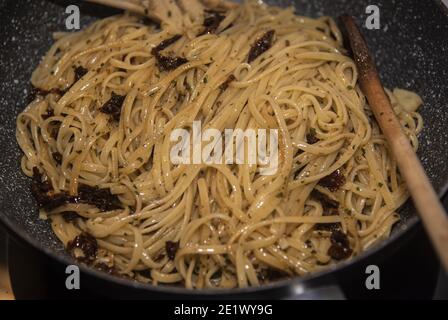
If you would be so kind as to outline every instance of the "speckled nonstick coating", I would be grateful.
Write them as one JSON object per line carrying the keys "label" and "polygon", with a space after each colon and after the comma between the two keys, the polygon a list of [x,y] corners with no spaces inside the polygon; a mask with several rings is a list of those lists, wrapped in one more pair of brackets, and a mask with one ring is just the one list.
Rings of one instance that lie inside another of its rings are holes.
{"label": "speckled nonstick coating", "polygon": [[[11,0],[0,0],[1,31],[0,36],[0,106],[0,220],[10,229],[35,247],[64,263],[69,263],[70,259],[50,229],[48,222],[39,220],[35,203],[30,194],[30,181],[20,171],[20,151],[15,140],[15,122],[17,115],[26,105],[25,101],[30,88],[29,81],[31,73],[52,43],[51,33],[55,31],[65,31],[65,6],[75,3],[81,6],[81,26],[85,27],[100,16],[107,16],[117,12],[77,1]],[[448,18],[446,10],[438,0],[411,0],[405,1],[377,0],[381,10],[381,30],[370,31],[364,28],[363,31],[375,58],[385,85],[390,88],[398,86],[416,91],[421,95],[425,103],[421,110],[425,123],[425,128],[419,139],[420,143],[419,156],[436,190],[440,195],[446,190],[448,181],[448,82]],[[365,9],[370,0],[301,0],[293,1],[266,1],[272,4],[287,5],[295,2],[299,14],[315,16],[328,15],[335,17],[345,13],[355,16],[359,23],[365,19]],[[341,270],[396,242],[419,220],[409,201],[400,211],[403,220],[395,227],[391,238],[358,257],[319,274],[313,275],[304,279],[315,279]],[[157,288],[147,285],[137,284],[114,278],[83,268],[89,275],[124,286],[162,292],[187,293],[183,288]],[[283,281],[265,286],[266,289],[284,286],[291,282]],[[249,293],[259,289],[235,289],[226,293]],[[296,282],[304,281],[298,278]]]}

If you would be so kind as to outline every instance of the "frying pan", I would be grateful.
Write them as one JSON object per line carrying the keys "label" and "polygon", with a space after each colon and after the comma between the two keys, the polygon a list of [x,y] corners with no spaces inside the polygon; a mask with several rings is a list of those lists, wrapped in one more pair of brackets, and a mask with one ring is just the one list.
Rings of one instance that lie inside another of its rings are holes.
{"label": "frying pan", "polygon": [[[37,206],[30,194],[30,181],[21,173],[20,166],[21,153],[15,140],[15,120],[18,114],[25,107],[31,73],[52,43],[52,32],[65,30],[65,6],[76,3],[81,9],[81,28],[95,20],[119,12],[110,9],[78,1],[12,0],[0,0],[1,31],[0,36],[0,105],[0,220],[14,236],[49,256],[55,265],[63,266],[75,263],[52,233],[49,222],[38,219]],[[441,2],[436,0],[423,1],[419,0],[376,0],[380,10],[381,29],[377,30],[362,30],[375,57],[385,86],[390,88],[397,87],[410,89],[419,93],[425,102],[421,112],[425,122],[424,130],[419,138],[420,146],[418,154],[436,191],[441,197],[448,188],[448,138],[445,127],[448,123],[448,82],[448,12]],[[409,200],[400,210],[401,220],[394,228],[390,238],[355,258],[306,277],[280,281],[256,288],[221,290],[189,290],[177,287],[146,285],[107,275],[80,265],[83,277],[89,280],[82,282],[115,297],[238,298],[282,297],[324,286],[329,294],[333,283],[338,283],[338,278],[347,276],[354,267],[367,265],[380,259],[386,259],[406,243],[419,221],[412,204]],[[361,26],[367,18],[366,7],[370,4],[370,0],[292,0],[265,1],[280,6],[295,5],[299,14],[313,16],[328,15],[334,17],[347,13],[355,17]]]}

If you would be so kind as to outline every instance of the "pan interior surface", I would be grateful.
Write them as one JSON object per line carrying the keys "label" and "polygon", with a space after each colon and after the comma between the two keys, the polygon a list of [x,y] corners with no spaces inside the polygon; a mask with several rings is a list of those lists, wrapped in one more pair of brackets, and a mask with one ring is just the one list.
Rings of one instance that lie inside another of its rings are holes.
{"label": "pan interior surface", "polygon": [[[3,23],[0,38],[2,45],[0,56],[1,89],[0,138],[0,219],[11,229],[40,249],[66,261],[70,259],[53,233],[48,222],[38,218],[37,207],[30,193],[30,181],[22,173],[20,169],[21,153],[15,140],[15,119],[27,104],[27,98],[31,87],[29,81],[31,74],[52,43],[52,32],[65,30],[66,6],[74,2],[60,1],[31,0],[23,1],[6,0],[0,2],[0,15]],[[420,136],[419,156],[437,192],[441,194],[446,190],[448,181],[448,142],[444,128],[448,120],[446,81],[448,77],[448,17],[438,1],[427,1],[413,0],[407,1],[384,0],[376,2],[380,9],[381,28],[377,30],[362,30],[376,59],[385,87],[400,87],[415,91],[423,98],[424,104],[421,113],[425,122],[424,130]],[[366,8],[370,3],[365,0],[342,1],[324,0],[302,0],[292,1],[265,1],[273,5],[287,6],[292,4],[296,6],[298,14],[316,17],[326,15],[336,18],[346,12],[357,18],[358,23],[363,25],[367,17]],[[85,27],[95,20],[119,12],[75,1],[81,7],[81,28]],[[402,219],[394,228],[392,239],[396,238],[418,220],[409,201],[400,211]]]}

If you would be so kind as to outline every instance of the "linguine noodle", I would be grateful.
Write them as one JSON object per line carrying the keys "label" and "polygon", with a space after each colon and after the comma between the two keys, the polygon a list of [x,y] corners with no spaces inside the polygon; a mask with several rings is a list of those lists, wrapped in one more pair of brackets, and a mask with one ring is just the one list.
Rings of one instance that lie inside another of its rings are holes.
{"label": "linguine noodle", "polygon": [[[341,34],[331,17],[313,19],[294,15],[294,11],[248,1],[238,7],[219,13],[205,13],[197,18],[183,16],[181,28],[162,23],[161,27],[145,23],[129,13],[100,20],[78,33],[57,33],[55,42],[32,75],[32,84],[41,91],[17,118],[17,140],[23,152],[22,169],[27,176],[39,175],[48,186],[46,195],[52,197],[63,194],[72,200],[40,207],[41,216],[49,218],[55,234],[77,258],[88,255],[79,235],[89,235],[95,242],[94,258],[89,263],[98,268],[154,284],[180,284],[188,288],[224,288],[256,286],[283,276],[304,275],[360,253],[388,236],[399,215],[395,212],[407,199],[408,193],[383,136],[357,83],[357,68],[342,44]],[[170,160],[170,133],[177,128],[191,129],[193,121],[201,121],[204,128],[229,129],[279,129],[279,168],[274,175],[260,175],[257,164],[173,164]],[[418,146],[417,135],[422,128],[422,117],[415,111],[422,102],[418,96],[406,90],[397,89],[388,93],[396,113],[414,148]],[[118,205],[101,207],[93,200],[77,201],[82,186],[98,187],[84,191],[85,197],[95,198],[99,189],[118,201]],[[248,57],[256,42],[272,29],[274,34],[270,46],[249,62]],[[182,64],[165,68],[153,48],[179,34],[165,49],[158,47],[163,57],[177,57]],[[218,28],[204,33],[204,18],[207,14],[221,15]],[[119,104],[118,112],[112,113],[113,101]]]}

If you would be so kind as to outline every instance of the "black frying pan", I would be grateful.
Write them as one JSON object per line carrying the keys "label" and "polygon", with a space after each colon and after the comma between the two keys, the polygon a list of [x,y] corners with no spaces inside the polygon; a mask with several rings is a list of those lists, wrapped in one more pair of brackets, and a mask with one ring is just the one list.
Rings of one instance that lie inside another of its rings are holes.
{"label": "black frying pan", "polygon": [[[1,31],[0,36],[0,94],[0,219],[14,235],[30,244],[36,249],[45,253],[57,264],[67,265],[73,262],[54,235],[48,222],[39,220],[36,205],[30,194],[30,181],[21,173],[19,162],[21,154],[15,139],[15,120],[17,115],[26,105],[26,96],[30,88],[29,81],[31,73],[52,43],[51,33],[65,29],[65,6],[75,3],[81,7],[81,26],[84,27],[98,18],[118,12],[78,1],[12,0],[0,0]],[[375,2],[380,8],[381,30],[362,30],[376,59],[384,84],[391,89],[396,86],[413,90],[421,95],[425,103],[421,111],[425,122],[425,128],[419,139],[421,143],[419,153],[422,162],[437,192],[442,196],[448,188],[448,135],[445,127],[448,123],[448,12],[439,0],[379,0]],[[402,219],[395,227],[390,238],[374,248],[349,261],[343,262],[321,273],[313,274],[307,277],[273,283],[259,288],[192,291],[176,287],[155,287],[116,278],[82,266],[83,275],[90,280],[83,282],[116,297],[225,297],[280,297],[311,286],[337,283],[339,277],[347,277],[356,265],[365,265],[387,258],[406,242],[419,222],[412,205],[409,201],[400,211]],[[334,17],[347,13],[356,17],[359,24],[363,24],[367,16],[365,12],[368,0],[280,0],[266,2],[283,6],[294,4],[299,14],[314,16],[328,15]]]}

